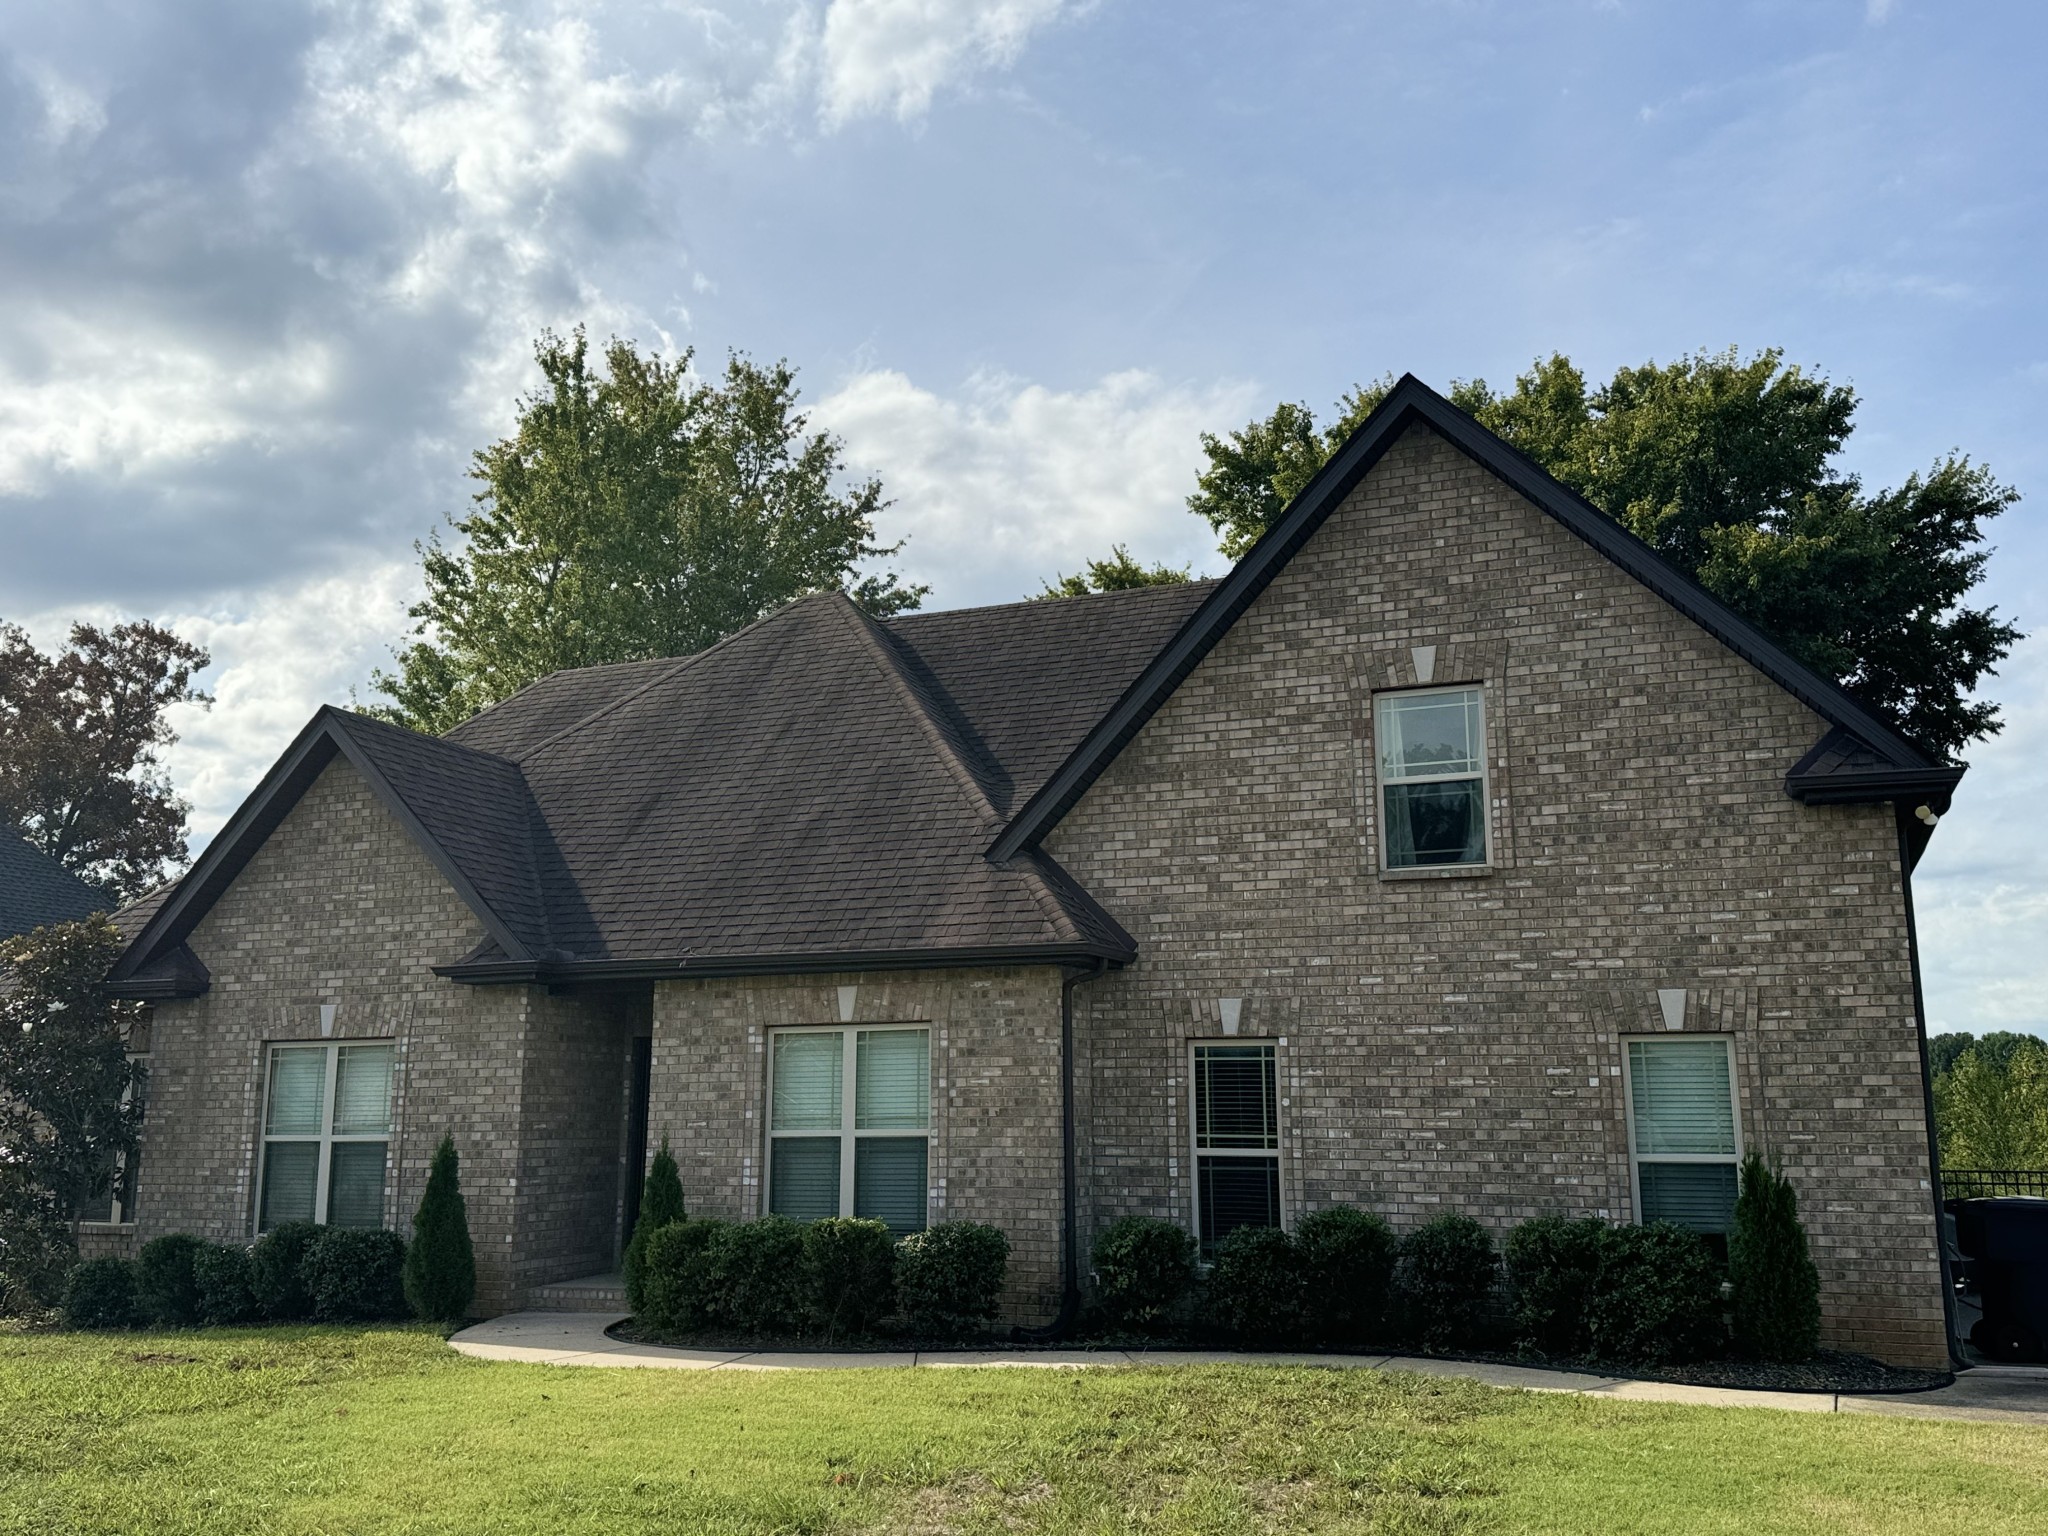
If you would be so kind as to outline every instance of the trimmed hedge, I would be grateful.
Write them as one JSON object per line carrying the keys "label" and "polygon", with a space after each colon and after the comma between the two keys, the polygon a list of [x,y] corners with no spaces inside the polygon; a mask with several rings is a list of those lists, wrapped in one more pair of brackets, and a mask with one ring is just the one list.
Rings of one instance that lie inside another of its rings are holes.
{"label": "trimmed hedge", "polygon": [[1006,1275],[1009,1241],[998,1228],[968,1221],[944,1222],[905,1237],[898,1245],[897,1278],[898,1311],[911,1331],[918,1336],[955,1339],[984,1334],[997,1314],[999,1298]]}
{"label": "trimmed hedge", "polygon": [[698,1305],[708,1328],[733,1331],[746,1336],[786,1336],[801,1333],[812,1311],[806,1282],[803,1226],[789,1218],[771,1215],[753,1221],[719,1224],[701,1258]]}
{"label": "trimmed hedge", "polygon": [[671,1223],[650,1234],[646,1247],[642,1288],[644,1301],[635,1314],[656,1333],[672,1336],[697,1332],[708,1325],[701,1303],[706,1256],[713,1240],[729,1223],[714,1219],[702,1218]]}
{"label": "trimmed hedge", "polygon": [[1096,1239],[1091,1250],[1096,1305],[1104,1321],[1113,1327],[1143,1330],[1158,1327],[1179,1312],[1197,1277],[1195,1241],[1186,1229],[1173,1222],[1132,1215],[1112,1223]]}
{"label": "trimmed hedge", "polygon": [[1390,1226],[1376,1214],[1345,1206],[1333,1206],[1304,1217],[1295,1232],[1304,1289],[1304,1310],[1310,1333],[1319,1341],[1334,1345],[1355,1345],[1386,1337],[1386,1320],[1399,1244]]}
{"label": "trimmed hedge", "polygon": [[1471,1217],[1448,1213],[1438,1216],[1408,1234],[1402,1245],[1397,1280],[1403,1324],[1410,1336],[1430,1350],[1470,1349],[1484,1340],[1499,1274],[1499,1263],[1491,1234]]}
{"label": "trimmed hedge", "polygon": [[1599,1279],[1606,1223],[1596,1218],[1570,1219],[1555,1214],[1525,1222],[1510,1233],[1504,1245],[1505,1264],[1512,1291],[1518,1345],[1552,1357],[1575,1357],[1589,1350],[1588,1309]]}
{"label": "trimmed hedge", "polygon": [[195,1261],[207,1244],[188,1234],[166,1234],[142,1245],[136,1264],[136,1304],[143,1319],[159,1326],[188,1326],[199,1322],[199,1293],[194,1272]]}
{"label": "trimmed hedge", "polygon": [[624,1254],[622,1267],[629,1308],[638,1315],[648,1305],[644,1290],[647,1245],[656,1231],[687,1218],[678,1169],[665,1134],[644,1182],[632,1234]]}
{"label": "trimmed hedge", "polygon": [[1218,1247],[1206,1290],[1207,1311],[1214,1324],[1242,1340],[1255,1343],[1296,1342],[1307,1332],[1307,1286],[1301,1251],[1293,1238],[1282,1229],[1246,1226],[1232,1231]]}
{"label": "trimmed hedge", "polygon": [[466,1218],[466,1204],[459,1184],[459,1159],[451,1135],[445,1133],[433,1156],[428,1180],[413,1221],[413,1237],[406,1250],[401,1274],[404,1297],[416,1317],[429,1321],[459,1324],[466,1316],[475,1292],[474,1252]]}
{"label": "trimmed hedge", "polygon": [[1645,1225],[1612,1227],[1601,1234],[1599,1274],[1585,1312],[1589,1350],[1597,1358],[1636,1364],[1672,1364],[1708,1358],[1721,1352],[1726,1342],[1720,1295],[1721,1269],[1708,1242],[1699,1234],[1662,1221]]}
{"label": "trimmed hedge", "polygon": [[1820,1316],[1819,1279],[1797,1211],[1797,1197],[1789,1182],[1753,1151],[1741,1164],[1739,1192],[1728,1245],[1735,1343],[1745,1353],[1764,1360],[1799,1361],[1810,1358],[1818,1347]]}
{"label": "trimmed hedge", "polygon": [[127,1328],[138,1320],[135,1265],[125,1259],[105,1257],[84,1260],[74,1267],[67,1278],[61,1305],[62,1316],[69,1327],[87,1329]]}
{"label": "trimmed hedge", "polygon": [[801,1231],[809,1318],[831,1340],[870,1333],[894,1309],[896,1245],[885,1223],[869,1219],[831,1218],[809,1222]]}
{"label": "trimmed hedge", "polygon": [[250,1321],[258,1313],[250,1281],[252,1269],[249,1251],[238,1246],[206,1245],[193,1259],[199,1321],[209,1325],[228,1325]]}
{"label": "trimmed hedge", "polygon": [[313,1300],[302,1273],[303,1263],[309,1249],[325,1229],[312,1222],[284,1222],[259,1238],[251,1249],[251,1287],[258,1309],[266,1318],[278,1321],[306,1320],[313,1315]]}
{"label": "trimmed hedge", "polygon": [[392,1320],[408,1315],[402,1276],[406,1245],[397,1233],[382,1229],[329,1227],[306,1250],[300,1267],[302,1280],[311,1299],[313,1317],[322,1322]]}

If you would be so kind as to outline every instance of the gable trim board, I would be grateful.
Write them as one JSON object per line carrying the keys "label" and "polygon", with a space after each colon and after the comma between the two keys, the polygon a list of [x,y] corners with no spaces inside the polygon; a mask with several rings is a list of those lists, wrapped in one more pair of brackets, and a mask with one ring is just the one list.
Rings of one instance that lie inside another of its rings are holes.
{"label": "gable trim board", "polygon": [[1412,375],[1405,375],[1332,457],[1061,766],[1022,807],[988,849],[991,859],[1005,860],[1044,838],[1410,425],[1422,424],[1485,468],[1867,750],[1877,766],[1825,775],[1803,775],[1818,759],[1819,745],[1788,774],[1787,792],[1804,803],[1879,803],[1907,797],[1926,800],[1939,815],[1965,769],[1936,763],[1830,681],[1797,660],[1622,527]]}

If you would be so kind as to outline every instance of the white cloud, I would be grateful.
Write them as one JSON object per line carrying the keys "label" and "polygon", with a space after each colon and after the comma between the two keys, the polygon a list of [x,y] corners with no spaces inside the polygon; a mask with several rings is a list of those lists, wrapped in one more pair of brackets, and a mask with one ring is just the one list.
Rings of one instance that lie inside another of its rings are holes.
{"label": "white cloud", "polygon": [[872,113],[892,112],[902,120],[924,115],[941,86],[981,70],[1005,67],[1015,60],[1032,33],[1073,8],[1063,0],[834,0],[825,14],[820,45],[822,63],[821,106],[826,123],[835,124]]}
{"label": "white cloud", "polygon": [[879,475],[894,504],[880,530],[888,537],[910,536],[903,559],[911,575],[934,584],[934,600],[947,606],[1016,600],[1037,590],[1041,582],[1125,542],[1140,559],[1220,568],[1213,532],[1184,509],[1201,457],[1198,434],[1245,420],[1259,396],[1250,384],[1170,385],[1142,370],[1113,374],[1088,389],[1066,392],[993,374],[976,377],[958,398],[946,398],[915,384],[899,371],[873,371],[857,375],[815,407],[814,420],[844,438],[852,467]]}

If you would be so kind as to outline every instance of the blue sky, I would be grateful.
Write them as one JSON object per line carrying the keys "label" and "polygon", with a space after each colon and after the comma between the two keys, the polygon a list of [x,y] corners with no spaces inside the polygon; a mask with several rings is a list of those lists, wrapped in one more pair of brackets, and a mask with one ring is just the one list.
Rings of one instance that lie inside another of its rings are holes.
{"label": "blue sky", "polygon": [[[1704,347],[1777,345],[1863,394],[1849,466],[1886,485],[1957,447],[1987,461],[2028,499],[1997,528],[1989,596],[2031,632],[2045,619],[2048,327],[2038,293],[2048,218],[2048,109],[2038,83],[2048,12],[2035,3],[1594,4],[861,0],[488,5],[479,0],[0,2],[0,601],[0,613],[53,640],[72,616],[155,615],[213,647],[215,709],[186,717],[172,767],[210,833],[317,703],[361,686],[402,628],[415,540],[464,502],[466,455],[505,427],[538,329],[580,323],[714,361],[730,346],[799,363],[816,415],[897,498],[882,527],[940,606],[1013,598],[1121,538],[1143,555],[1217,567],[1206,528],[1183,512],[1203,429],[1227,429],[1284,396],[1324,407],[1350,384],[1388,371],[1505,381],[1538,354],[1563,349],[1591,373]],[[2048,1029],[2048,643],[2028,640],[1989,691],[2008,705],[2008,733],[1984,748],[1917,881],[1935,1027]]]}

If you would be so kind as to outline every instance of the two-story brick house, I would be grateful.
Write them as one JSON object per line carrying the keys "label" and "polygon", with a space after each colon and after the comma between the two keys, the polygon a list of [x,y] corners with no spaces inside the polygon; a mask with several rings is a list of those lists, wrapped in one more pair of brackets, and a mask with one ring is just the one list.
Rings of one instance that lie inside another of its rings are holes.
{"label": "two-story brick house", "polygon": [[1257,547],[1222,581],[872,622],[836,594],[804,599],[698,656],[554,675],[438,740],[324,709],[177,888],[138,912],[116,985],[156,1004],[138,1229],[243,1239],[286,1217],[403,1225],[444,1130],[461,1146],[486,1307],[518,1307],[540,1286],[614,1266],[651,1141],[669,1137],[696,1214],[875,1214],[902,1231],[958,1216],[996,1222],[1013,1240],[1011,1315],[1047,1320],[1080,1283],[1093,1232],[1128,1211],[1180,1219],[1203,1238],[1349,1201],[1408,1226],[1448,1208],[1501,1227],[1547,1210],[1725,1226],[1742,1149],[1768,1149],[1796,1179],[1822,1274],[1828,1340],[1906,1363],[1946,1358],[1908,873],[1961,772],[1931,761],[1435,394],[1406,379]]}

